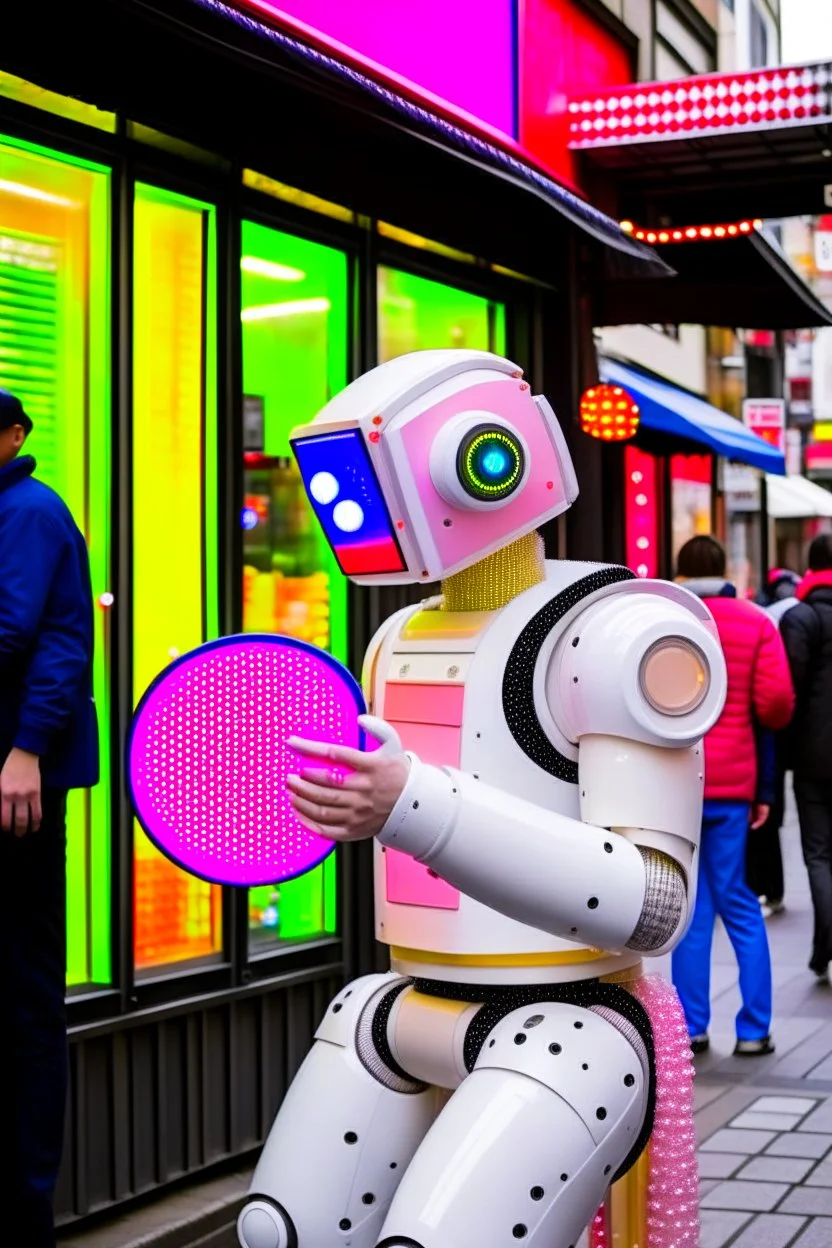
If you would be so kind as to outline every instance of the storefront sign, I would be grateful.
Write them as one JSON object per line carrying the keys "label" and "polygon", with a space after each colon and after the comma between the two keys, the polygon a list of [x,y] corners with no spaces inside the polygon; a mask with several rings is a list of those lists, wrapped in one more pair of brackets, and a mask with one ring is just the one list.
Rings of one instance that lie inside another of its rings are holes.
{"label": "storefront sign", "polygon": [[731,513],[742,512],[758,512],[760,507],[759,480],[760,475],[758,471],[750,467],[720,461],[721,471],[721,486],[727,511]]}
{"label": "storefront sign", "polygon": [[787,475],[800,475],[802,471],[802,437],[799,429],[786,429],[784,439],[784,449]]}
{"label": "storefront sign", "polygon": [[819,273],[832,273],[832,232],[825,230],[819,230],[815,232],[814,239],[815,267]]}
{"label": "storefront sign", "polygon": [[273,17],[299,35],[327,48],[334,56],[355,62],[375,77],[378,70],[399,88],[414,89],[427,101],[441,102],[502,134],[516,138],[515,99],[516,89],[514,7],[510,0],[459,0],[451,5],[444,0],[400,0],[395,5],[386,0],[364,0],[359,4],[346,4],[339,0],[237,0],[237,6]]}
{"label": "storefront sign", "polygon": [[783,452],[784,448],[785,416],[785,401],[781,399],[748,399],[743,402],[743,422],[747,428],[768,443]]}

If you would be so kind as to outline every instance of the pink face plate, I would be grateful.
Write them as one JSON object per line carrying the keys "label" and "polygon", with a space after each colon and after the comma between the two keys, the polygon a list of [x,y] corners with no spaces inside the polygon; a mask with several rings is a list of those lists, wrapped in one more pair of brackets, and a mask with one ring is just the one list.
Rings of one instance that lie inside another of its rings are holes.
{"label": "pink face plate", "polygon": [[303,828],[289,803],[285,777],[315,763],[286,747],[290,736],[365,749],[365,737],[356,720],[366,710],[360,688],[348,670],[324,651],[283,636],[250,634],[209,642],[172,663],[146,691],[135,713],[128,749],[128,783],[137,818],[150,839],[169,858],[189,872],[211,882],[244,887],[278,883],[305,873],[325,859],[335,846]]}
{"label": "pink face plate", "polygon": [[[410,464],[414,466],[415,483],[428,527],[433,537],[442,565],[446,568],[452,567],[488,545],[496,545],[509,532],[520,529],[531,520],[564,503],[565,493],[559,462],[551,437],[535,406],[527,383],[501,381],[479,383],[439,403],[405,426],[402,432],[402,440]],[[470,411],[492,413],[496,422],[507,421],[519,431],[527,443],[531,465],[529,481],[504,507],[472,511],[455,507],[442,499],[432,481],[426,447],[430,447],[443,426],[460,413]]]}

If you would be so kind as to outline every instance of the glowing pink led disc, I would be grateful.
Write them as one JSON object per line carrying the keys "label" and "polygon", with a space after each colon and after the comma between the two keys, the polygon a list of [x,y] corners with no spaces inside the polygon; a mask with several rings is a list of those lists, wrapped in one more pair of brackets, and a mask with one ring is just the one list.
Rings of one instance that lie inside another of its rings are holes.
{"label": "glowing pink led disc", "polygon": [[283,636],[247,634],[209,642],[172,663],[146,691],[135,713],[128,750],[128,776],[131,798],[141,827],[164,854],[194,875],[216,883],[245,886],[279,883],[312,869],[334,849],[333,843],[314,835],[300,824],[288,800],[285,777],[311,764],[284,744],[292,735],[365,749],[365,739],[356,719],[366,710],[359,686],[347,669],[322,650]]}

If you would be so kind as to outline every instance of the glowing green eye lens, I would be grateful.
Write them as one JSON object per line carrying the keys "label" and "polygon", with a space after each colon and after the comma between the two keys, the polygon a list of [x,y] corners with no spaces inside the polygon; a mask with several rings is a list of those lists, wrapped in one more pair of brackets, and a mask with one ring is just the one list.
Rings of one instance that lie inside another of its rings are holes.
{"label": "glowing green eye lens", "polygon": [[520,485],[524,470],[524,454],[518,439],[504,429],[482,425],[475,428],[468,433],[460,446],[457,459],[457,476],[464,490],[473,498],[491,501],[498,501],[506,498]]}

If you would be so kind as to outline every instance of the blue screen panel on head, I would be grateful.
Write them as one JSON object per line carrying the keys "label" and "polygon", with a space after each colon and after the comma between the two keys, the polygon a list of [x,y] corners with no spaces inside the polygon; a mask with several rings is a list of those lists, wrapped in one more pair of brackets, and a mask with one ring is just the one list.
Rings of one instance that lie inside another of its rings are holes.
{"label": "blue screen panel on head", "polygon": [[347,575],[381,575],[404,571],[406,567],[386,504],[360,430],[352,429],[299,439],[292,444],[311,504],[343,572]]}

